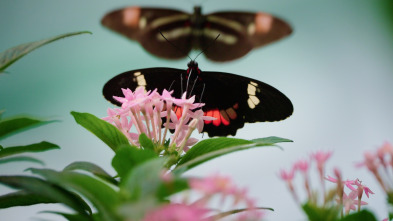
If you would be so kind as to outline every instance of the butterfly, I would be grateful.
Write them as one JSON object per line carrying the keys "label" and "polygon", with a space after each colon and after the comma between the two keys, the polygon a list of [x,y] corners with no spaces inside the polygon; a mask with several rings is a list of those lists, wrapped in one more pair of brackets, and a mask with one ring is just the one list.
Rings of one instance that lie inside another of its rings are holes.
{"label": "butterfly", "polygon": [[161,93],[163,89],[174,90],[172,96],[180,98],[183,92],[187,91],[187,95],[195,95],[195,101],[206,103],[202,108],[204,115],[214,117],[217,119],[209,121],[205,120],[204,125],[203,132],[207,132],[209,137],[220,136],[235,135],[238,129],[243,127],[245,123],[283,120],[290,116],[293,112],[293,106],[291,102],[283,93],[271,86],[258,80],[229,73],[201,71],[196,62],[192,60],[188,65],[188,70],[169,68],[150,68],[128,71],[115,76],[104,85],[103,92],[104,97],[112,103],[116,105],[122,105],[112,96],[123,96],[121,88],[128,88],[134,91],[137,87],[144,87],[146,91],[157,89]]}
{"label": "butterfly", "polygon": [[[292,30],[290,25],[281,19],[263,12],[252,13],[248,12],[218,12],[202,16],[201,7],[196,6],[192,14],[181,11],[169,9],[151,8],[143,8],[135,6],[113,11],[105,15],[102,19],[101,23],[110,29],[138,42],[149,52],[159,57],[170,59],[176,59],[184,57],[188,54],[191,49],[201,49],[205,51],[205,56],[209,59],[220,62],[233,60],[241,57],[245,55],[254,48],[262,46],[278,40],[291,34]],[[171,45],[166,43],[164,36],[181,50],[178,50]],[[214,43],[214,40],[219,34],[220,36]]]}

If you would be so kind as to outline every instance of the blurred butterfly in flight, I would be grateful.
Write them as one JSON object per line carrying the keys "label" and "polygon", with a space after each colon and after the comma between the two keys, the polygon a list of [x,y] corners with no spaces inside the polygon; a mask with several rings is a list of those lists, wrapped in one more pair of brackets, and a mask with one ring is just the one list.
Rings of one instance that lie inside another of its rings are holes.
{"label": "blurred butterfly in flight", "polygon": [[205,115],[217,118],[211,121],[205,121],[203,131],[208,133],[209,137],[218,136],[236,135],[237,129],[244,127],[244,123],[248,123],[268,121],[277,121],[284,120],[292,114],[293,110],[293,106],[291,102],[282,92],[267,84],[257,80],[229,73],[215,72],[205,72],[200,70],[197,63],[193,60],[188,65],[188,70],[169,68],[150,68],[128,71],[118,75],[111,79],[104,85],[103,92],[105,98],[115,105],[121,105],[112,96],[123,96],[121,88],[128,88],[133,91],[139,87],[143,87],[146,91],[157,89],[159,93],[162,93],[163,89],[174,90],[172,96],[180,98],[185,89],[188,95],[196,95],[195,101],[205,103],[202,109]]}
{"label": "blurred butterfly in flight", "polygon": [[[269,14],[262,12],[253,13],[247,12],[218,12],[206,15],[202,15],[201,7],[194,7],[194,12],[191,14],[181,11],[169,9],[153,8],[143,8],[135,6],[136,7],[129,7],[113,11],[105,15],[102,19],[102,24],[112,30],[140,43],[149,52],[159,57],[170,59],[174,59],[183,58],[192,49],[204,49],[209,48],[204,53],[207,58],[211,60],[221,62],[233,60],[241,57],[245,55],[254,48],[262,46],[278,40],[291,34],[292,30],[289,24],[282,20]],[[160,31],[170,41],[181,49],[181,51],[166,43],[166,40],[161,36]],[[219,33],[222,36],[213,44],[211,44]]]}

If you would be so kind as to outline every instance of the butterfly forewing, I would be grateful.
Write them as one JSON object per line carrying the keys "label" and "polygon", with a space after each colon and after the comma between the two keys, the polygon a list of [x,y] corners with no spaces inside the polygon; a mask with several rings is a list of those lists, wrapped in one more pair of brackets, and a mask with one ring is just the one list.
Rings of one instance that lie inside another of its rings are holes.
{"label": "butterfly forewing", "polygon": [[163,89],[174,90],[174,96],[179,98],[184,91],[196,96],[196,102],[201,102],[206,104],[201,108],[207,116],[215,117],[217,119],[210,121],[205,121],[204,132],[207,132],[209,136],[218,136],[235,135],[237,130],[243,127],[245,122],[274,121],[283,120],[291,115],[293,111],[293,107],[291,101],[283,94],[273,87],[257,80],[233,74],[217,72],[210,72],[192,73],[187,77],[186,70],[167,68],[150,68],[125,72],[115,77],[106,83],[103,90],[104,97],[116,105],[121,105],[112,96],[123,96],[121,88],[128,88],[134,91],[138,87],[144,87],[147,91],[157,89],[161,93]]}
{"label": "butterfly forewing", "polygon": [[[116,10],[105,15],[101,22],[105,26],[131,39],[138,41],[149,52],[157,56],[173,59],[185,57],[190,51],[192,46],[191,41],[191,29],[189,25],[187,26],[190,22],[190,14],[181,11],[168,9],[152,8],[129,7],[122,9]],[[181,48],[181,52],[166,41],[162,36],[160,32],[170,41]]]}

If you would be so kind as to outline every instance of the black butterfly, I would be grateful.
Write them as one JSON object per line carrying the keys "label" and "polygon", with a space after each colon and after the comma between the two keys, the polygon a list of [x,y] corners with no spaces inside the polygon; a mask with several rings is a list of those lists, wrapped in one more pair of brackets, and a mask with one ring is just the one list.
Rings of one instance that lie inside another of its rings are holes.
{"label": "black butterfly", "polygon": [[216,136],[236,135],[236,130],[243,127],[245,122],[278,121],[283,120],[291,115],[293,111],[293,107],[291,101],[282,93],[273,87],[257,80],[229,73],[215,72],[202,72],[198,67],[197,62],[191,61],[188,65],[187,71],[179,69],[167,68],[151,68],[128,71],[118,75],[113,78],[106,83],[103,89],[103,93],[105,98],[114,104],[121,105],[112,96],[124,96],[120,88],[128,88],[134,91],[138,87],[143,87],[147,90],[153,90],[157,88],[160,93],[163,89],[174,90],[173,96],[179,98],[184,91],[196,95],[196,102],[202,102],[206,104],[202,108],[206,116],[214,116],[216,120],[205,122],[203,131],[208,133],[209,137]]}
{"label": "black butterfly", "polygon": [[[278,40],[291,34],[292,30],[289,24],[282,20],[269,14],[262,12],[253,13],[247,12],[219,12],[206,15],[202,15],[200,7],[195,7],[193,14],[171,9],[129,7],[113,11],[105,15],[101,21],[103,25],[131,39],[139,42],[146,50],[155,55],[163,58],[176,59],[184,57],[192,49],[204,49],[210,47],[205,53],[206,57],[215,61],[228,61],[242,57],[254,48],[262,46]],[[165,39],[161,36],[160,31],[170,41],[183,50],[180,51],[165,42]],[[220,34],[220,36],[214,44],[210,46],[211,42]]]}

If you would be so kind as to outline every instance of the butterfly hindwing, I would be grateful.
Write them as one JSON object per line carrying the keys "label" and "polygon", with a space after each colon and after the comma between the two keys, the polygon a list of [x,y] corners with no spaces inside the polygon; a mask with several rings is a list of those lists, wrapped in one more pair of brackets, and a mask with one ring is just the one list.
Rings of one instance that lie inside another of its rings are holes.
{"label": "butterfly hindwing", "polygon": [[[137,41],[148,51],[157,56],[170,59],[175,59],[185,57],[191,49],[203,50],[208,48],[205,54],[210,59],[216,61],[227,61],[236,59],[242,57],[254,48],[262,46],[278,40],[290,34],[292,30],[289,24],[282,20],[269,14],[261,12],[254,13],[246,12],[219,12],[206,15],[202,15],[200,7],[195,7],[192,14],[176,10],[155,8],[129,7],[111,12],[104,16],[102,20],[103,25],[133,40]],[[161,36],[160,31],[172,43],[170,44]],[[220,35],[215,42],[214,39]]]}

